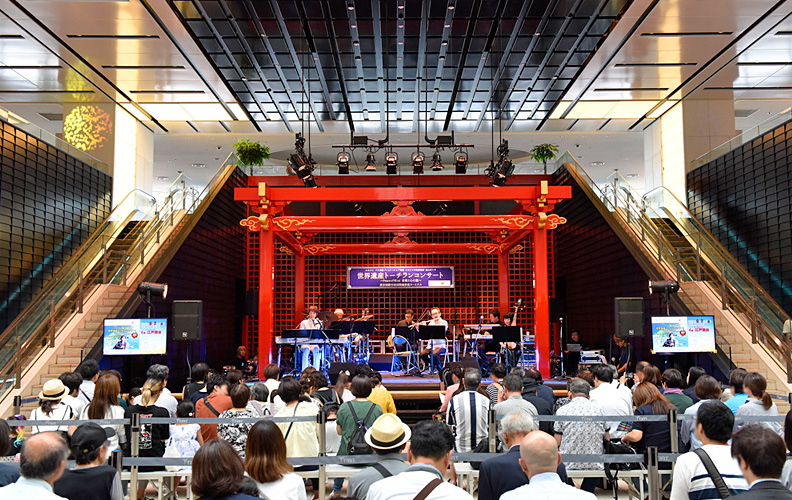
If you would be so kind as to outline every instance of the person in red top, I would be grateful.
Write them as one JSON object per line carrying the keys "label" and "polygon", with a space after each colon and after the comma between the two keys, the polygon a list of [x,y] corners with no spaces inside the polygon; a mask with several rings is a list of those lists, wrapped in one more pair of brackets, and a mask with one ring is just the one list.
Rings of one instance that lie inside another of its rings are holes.
{"label": "person in red top", "polygon": [[[233,408],[233,404],[228,394],[228,381],[221,375],[214,374],[208,377],[206,385],[206,395],[198,400],[195,406],[195,418],[217,418],[223,412]],[[204,442],[218,438],[217,428],[217,424],[200,424],[201,432]]]}

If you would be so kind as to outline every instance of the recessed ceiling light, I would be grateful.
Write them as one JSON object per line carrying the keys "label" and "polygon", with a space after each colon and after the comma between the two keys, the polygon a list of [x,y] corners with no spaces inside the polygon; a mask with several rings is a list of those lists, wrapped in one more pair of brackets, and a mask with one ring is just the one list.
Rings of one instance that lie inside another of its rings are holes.
{"label": "recessed ceiling light", "polygon": [[605,165],[605,162],[603,161],[595,161],[590,163],[591,166],[600,166]]}
{"label": "recessed ceiling light", "polygon": [[205,168],[206,166],[206,164],[200,163],[195,163],[191,164],[191,167],[196,168]]}
{"label": "recessed ceiling light", "polygon": [[159,176],[158,175],[157,180],[168,180],[171,178],[167,176]]}

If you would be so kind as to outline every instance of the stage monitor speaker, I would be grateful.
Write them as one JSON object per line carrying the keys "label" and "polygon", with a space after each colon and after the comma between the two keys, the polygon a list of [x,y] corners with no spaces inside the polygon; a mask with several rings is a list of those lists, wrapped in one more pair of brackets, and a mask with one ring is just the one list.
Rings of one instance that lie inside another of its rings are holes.
{"label": "stage monitor speaker", "polygon": [[174,300],[172,310],[172,340],[201,340],[202,336],[202,300],[192,300],[178,301]]}
{"label": "stage monitor speaker", "polygon": [[380,372],[385,371],[390,371],[392,366],[393,354],[371,354],[369,358],[369,366],[373,369]]}
{"label": "stage monitor speaker", "polygon": [[631,338],[644,336],[644,311],[643,298],[617,298],[615,300],[615,333],[618,338]]}
{"label": "stage monitor speaker", "polygon": [[350,375],[350,380],[354,375],[354,373],[358,363],[342,363],[332,362],[328,371],[329,381],[331,385],[335,385],[338,379],[339,373],[343,371],[348,371]]}

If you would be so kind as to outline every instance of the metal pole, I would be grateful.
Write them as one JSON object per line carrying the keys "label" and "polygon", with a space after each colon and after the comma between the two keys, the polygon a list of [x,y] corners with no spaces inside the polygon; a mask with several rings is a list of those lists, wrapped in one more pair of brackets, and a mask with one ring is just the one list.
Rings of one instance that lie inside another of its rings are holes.
{"label": "metal pole", "polygon": [[[320,445],[319,456],[325,456],[326,446],[326,414],[323,408],[318,415],[319,447]],[[326,496],[325,488],[326,478],[326,464],[319,464],[319,478],[318,476],[319,492],[319,500],[324,500]]]}
{"label": "metal pole", "polygon": [[649,447],[646,452],[646,457],[648,473],[648,496],[649,500],[660,500],[660,495],[659,467],[658,458],[658,447]]}
{"label": "metal pole", "polygon": [[657,247],[658,259],[661,263],[662,261],[662,256],[661,237],[662,237],[661,230],[660,226],[657,226]]}
{"label": "metal pole", "polygon": [[110,466],[116,469],[121,475],[122,470],[122,466],[123,450],[115,450],[111,452],[110,461]]}
{"label": "metal pole", "polygon": [[681,275],[681,268],[680,253],[678,248],[676,248],[675,251],[674,257],[676,261],[676,271],[677,273],[676,280],[678,283],[682,280],[680,279]]}
{"label": "metal pole", "polygon": [[125,249],[123,250],[122,259],[122,282],[123,286],[127,286],[127,250]]}
{"label": "metal pole", "polygon": [[107,248],[106,244],[102,244],[102,283],[105,284],[107,283]]}
{"label": "metal pole", "polygon": [[[14,415],[17,415],[21,414],[22,397],[19,395],[15,395],[13,399]],[[792,394],[790,394],[791,399],[792,398]]]}
{"label": "metal pole", "polygon": [[721,286],[722,306],[722,310],[727,310],[726,281],[726,271],[724,266],[721,271]]}
{"label": "metal pole", "polygon": [[497,451],[496,447],[497,443],[496,441],[497,435],[497,424],[495,411],[491,408],[488,412],[488,431],[489,453],[496,453]]}
{"label": "metal pole", "polygon": [[756,310],[756,298],[754,295],[751,299],[751,313],[749,317],[751,325],[751,333],[752,343],[754,344],[758,343],[757,336],[757,328],[756,323],[757,325],[756,318],[757,317]]}
{"label": "metal pole", "polygon": [[144,256],[144,251],[145,247],[142,228],[140,231],[139,229],[140,245],[140,263],[141,267],[145,265]]}
{"label": "metal pole", "polygon": [[78,313],[83,313],[83,271],[81,268],[79,271],[79,277],[78,300]]}
{"label": "metal pole", "polygon": [[50,308],[49,335],[49,348],[55,348],[55,334],[54,330],[55,326],[54,313],[54,300],[50,299]]}
{"label": "metal pole", "polygon": [[[131,416],[130,456],[137,459],[139,456],[139,445],[140,423],[140,414],[134,412]],[[138,465],[132,465],[130,471],[130,477],[129,496],[130,500],[137,500],[138,476]]]}
{"label": "metal pole", "polygon": [[697,268],[697,281],[701,281],[701,237],[700,232],[697,236],[696,254]]}
{"label": "metal pole", "polygon": [[156,243],[159,244],[160,242],[160,232],[159,225],[158,223],[160,219],[160,215],[159,211],[155,211],[155,223],[157,224],[156,229]]}
{"label": "metal pole", "polygon": [[21,386],[22,371],[21,348],[21,338],[18,334],[16,337],[15,370],[15,388],[20,390]]}

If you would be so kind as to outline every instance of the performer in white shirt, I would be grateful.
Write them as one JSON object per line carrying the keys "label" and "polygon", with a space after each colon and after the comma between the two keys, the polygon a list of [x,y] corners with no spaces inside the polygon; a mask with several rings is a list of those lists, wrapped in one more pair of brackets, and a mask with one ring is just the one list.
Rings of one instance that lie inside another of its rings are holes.
{"label": "performer in white shirt", "polygon": [[[322,346],[315,344],[305,344],[301,346],[301,368],[303,371],[311,364],[316,369],[320,371],[323,354]],[[304,319],[298,326],[297,329],[302,330],[320,330],[324,327],[322,323],[317,317],[319,312],[318,307],[311,305],[308,311],[308,318]]]}
{"label": "performer in white shirt", "polygon": [[[446,341],[444,337],[443,339],[431,339],[427,340],[426,348],[425,348],[419,353],[427,366],[430,365],[432,357],[434,357],[434,362],[438,369],[442,369],[440,354],[446,350]],[[441,326],[444,326],[447,332],[448,326],[448,322],[442,318],[439,308],[431,308],[431,319],[429,320],[420,322],[418,326],[420,330],[420,325]]]}

